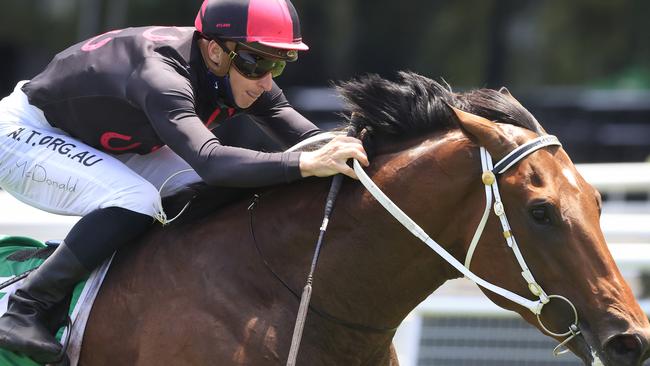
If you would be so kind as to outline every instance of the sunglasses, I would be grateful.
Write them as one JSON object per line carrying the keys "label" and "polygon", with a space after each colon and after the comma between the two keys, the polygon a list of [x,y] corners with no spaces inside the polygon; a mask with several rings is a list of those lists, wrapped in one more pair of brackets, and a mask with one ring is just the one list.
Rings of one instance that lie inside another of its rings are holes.
{"label": "sunglasses", "polygon": [[233,52],[234,56],[230,55],[231,58],[234,65],[241,74],[246,77],[252,79],[258,79],[263,77],[270,72],[273,78],[281,75],[286,65],[286,61],[269,59],[263,57],[253,52],[242,50],[238,50],[237,52]]}
{"label": "sunglasses", "polygon": [[258,54],[247,50],[239,49],[239,46],[236,47],[236,51],[229,50],[226,46],[219,41],[215,40],[215,41],[228,55],[236,69],[245,77],[251,79],[259,79],[270,73],[274,78],[281,75],[286,65],[286,61],[282,60],[265,58]]}

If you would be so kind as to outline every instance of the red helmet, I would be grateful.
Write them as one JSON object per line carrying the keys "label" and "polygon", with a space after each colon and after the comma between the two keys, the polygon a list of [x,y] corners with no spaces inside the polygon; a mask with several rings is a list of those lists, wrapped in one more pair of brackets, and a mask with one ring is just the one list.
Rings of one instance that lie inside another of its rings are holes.
{"label": "red helmet", "polygon": [[198,31],[208,38],[216,38],[248,43],[256,42],[265,46],[286,50],[307,50],[308,46],[302,42],[299,19],[296,11],[290,0],[205,0],[195,20],[195,26]]}

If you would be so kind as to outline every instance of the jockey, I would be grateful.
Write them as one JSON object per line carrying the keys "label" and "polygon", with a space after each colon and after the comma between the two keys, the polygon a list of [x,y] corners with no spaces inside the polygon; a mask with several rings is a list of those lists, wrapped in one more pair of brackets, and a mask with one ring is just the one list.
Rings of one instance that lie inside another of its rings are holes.
{"label": "jockey", "polygon": [[[269,135],[288,147],[322,131],[293,109],[273,79],[281,74],[287,62],[296,61],[299,52],[309,49],[301,40],[298,16],[290,0],[205,0],[196,18],[195,27],[145,27],[111,31],[75,45],[56,55],[44,71],[29,81],[20,82],[12,94],[0,101],[0,187],[18,199],[37,208],[57,214],[83,216],[58,248],[24,283],[10,298],[7,312],[0,319],[0,347],[25,354],[40,363],[56,362],[62,347],[53,336],[52,309],[67,297],[77,282],[124,245],[131,243],[151,226],[155,218],[164,221],[160,197],[173,194],[188,184],[203,181],[210,185],[234,187],[258,187],[291,182],[307,176],[327,176],[342,173],[355,178],[354,171],[344,162],[351,157],[367,165],[368,160],[359,140],[349,137],[338,137],[315,152],[266,153],[235,147],[243,137],[221,137],[212,129],[231,116],[242,113],[250,116]],[[159,191],[169,176],[183,170],[190,170]]]}

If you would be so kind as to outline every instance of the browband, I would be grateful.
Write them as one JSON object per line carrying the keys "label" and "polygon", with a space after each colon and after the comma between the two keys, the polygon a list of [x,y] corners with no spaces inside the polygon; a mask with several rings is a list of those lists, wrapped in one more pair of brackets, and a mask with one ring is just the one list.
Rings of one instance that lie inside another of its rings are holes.
{"label": "browband", "polygon": [[555,135],[545,135],[534,139],[516,148],[494,165],[492,172],[496,175],[504,173],[507,170],[513,165],[518,162],[531,153],[543,147],[552,145],[563,146]]}

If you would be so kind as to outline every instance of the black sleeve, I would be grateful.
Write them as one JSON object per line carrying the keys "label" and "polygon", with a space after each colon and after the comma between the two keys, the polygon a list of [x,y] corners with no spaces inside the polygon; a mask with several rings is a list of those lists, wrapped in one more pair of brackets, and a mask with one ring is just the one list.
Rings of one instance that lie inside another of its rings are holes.
{"label": "black sleeve", "polygon": [[247,114],[251,115],[259,127],[266,133],[274,138],[283,145],[285,149],[292,146],[301,141],[322,132],[320,129],[294,109],[287,100],[282,90],[273,81],[273,88],[268,92],[266,92],[245,111]]}
{"label": "black sleeve", "polygon": [[294,181],[301,177],[299,166],[299,153],[266,153],[222,145],[218,139],[206,128],[195,112],[194,92],[185,70],[178,69],[178,66],[169,63],[164,59],[150,58],[132,75],[127,91],[130,100],[141,107],[148,117],[154,129],[161,139],[165,143],[191,166],[202,178],[207,183],[213,185],[236,187],[256,187]]}

